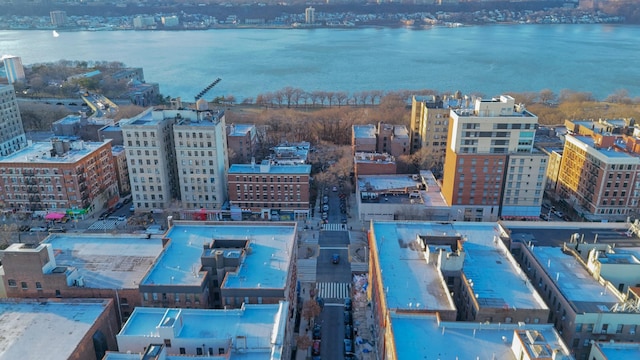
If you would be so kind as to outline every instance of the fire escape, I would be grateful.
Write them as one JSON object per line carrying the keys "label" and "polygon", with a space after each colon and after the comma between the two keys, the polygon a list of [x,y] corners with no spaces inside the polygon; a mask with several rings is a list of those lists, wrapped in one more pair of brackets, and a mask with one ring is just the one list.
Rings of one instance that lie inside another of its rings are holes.
{"label": "fire escape", "polygon": [[27,208],[31,211],[43,210],[41,191],[38,179],[33,169],[26,169],[23,171],[24,181],[26,188],[27,198],[28,204]]}

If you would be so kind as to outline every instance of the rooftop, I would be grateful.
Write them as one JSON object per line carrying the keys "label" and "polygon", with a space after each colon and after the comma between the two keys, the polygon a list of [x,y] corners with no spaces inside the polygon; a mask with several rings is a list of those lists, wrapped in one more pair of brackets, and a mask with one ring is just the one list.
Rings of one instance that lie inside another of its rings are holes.
{"label": "rooftop", "polygon": [[203,279],[203,274],[199,273],[201,266],[201,257],[204,253],[206,244],[210,244],[214,240],[249,240],[251,249],[250,254],[246,256],[236,272],[227,274],[221,288],[273,288],[280,289],[285,288],[291,256],[295,243],[296,227],[295,223],[252,223],[243,222],[243,224],[207,222],[182,222],[176,221],[165,236],[171,240],[142,283],[149,285],[166,285],[171,284],[194,285],[200,284]]}
{"label": "rooftop", "polygon": [[551,324],[538,325],[528,324],[521,326],[517,324],[483,324],[464,322],[439,322],[435,315],[420,315],[391,313],[391,324],[398,359],[488,359],[515,360],[520,358],[515,356],[511,346],[515,336],[524,342],[529,339],[535,339],[535,347],[530,345],[529,350],[534,348],[541,359],[551,359],[551,352],[555,349],[560,350],[556,359],[561,360],[572,359],[567,348]]}
{"label": "rooftop", "polygon": [[51,244],[57,266],[75,267],[83,278],[85,287],[94,288],[123,289],[127,288],[132,289],[138,288],[138,284],[155,260],[160,255],[162,248],[161,239],[149,239],[132,236],[121,235],[101,234],[82,235],[78,234],[56,234],[48,237],[42,244]]}
{"label": "rooftop", "polygon": [[44,163],[57,164],[74,163],[89,155],[102,146],[112,140],[105,140],[105,142],[87,142],[80,140],[71,142],[71,149],[62,156],[51,156],[53,148],[52,142],[36,142],[25,148],[6,156],[0,157],[0,163]]}
{"label": "rooftop", "polygon": [[[414,180],[412,175],[374,175],[358,176],[358,183],[360,193],[376,193],[372,200],[384,204],[396,204],[400,203],[407,204],[411,204],[429,207],[449,207],[445,200],[435,179],[432,173],[423,171],[420,176],[420,180]],[[367,201],[372,196],[361,196],[363,201]]]}
{"label": "rooftop", "polygon": [[405,309],[448,310],[455,311],[455,305],[447,289],[440,271],[434,264],[428,264],[422,251],[412,243],[417,239],[418,227],[414,228],[408,223],[384,222],[372,222],[372,233],[375,240],[378,254],[378,259],[383,285],[385,289],[386,302],[389,309]]}
{"label": "rooftop", "polygon": [[14,300],[2,299],[0,303],[0,359],[31,359],[66,360],[71,358],[76,348],[85,337],[94,335],[90,331],[95,322],[107,308],[111,300],[75,300],[67,299],[59,301],[53,301],[39,302],[26,299],[20,300]]}
{"label": "rooftop", "polygon": [[355,162],[360,163],[377,163],[381,164],[382,163],[386,164],[391,163],[395,163],[395,158],[387,153],[378,153],[360,152],[356,152],[354,158],[355,156]]}
{"label": "rooftop", "polygon": [[376,131],[376,126],[372,124],[367,124],[369,125],[353,125],[353,133],[355,138],[360,139],[367,138],[371,138],[375,139],[377,130]]}
{"label": "rooftop", "polygon": [[556,285],[565,298],[570,301],[579,312],[608,312],[613,305],[622,301],[617,295],[603,287],[598,281],[594,279],[582,265],[571,255],[563,253],[562,248],[554,247],[534,246],[532,250],[535,257],[544,269],[548,276],[555,279]]}
{"label": "rooftop", "polygon": [[[148,342],[145,346],[151,343],[163,343],[166,337],[171,336],[174,347],[184,344],[204,343],[215,349],[221,348],[231,351],[230,359],[276,359],[280,357],[275,355],[282,351],[285,324],[288,319],[288,303],[283,301],[278,304],[246,304],[240,309],[219,310],[205,309],[174,309],[137,307],[118,335],[118,343],[120,351],[138,351],[127,347],[132,343],[125,340],[132,337],[145,338]],[[254,355],[245,357],[235,350],[239,348],[243,348]],[[162,330],[166,328],[171,329],[170,333]],[[172,329],[181,325],[181,329]],[[178,355],[172,355],[179,359]]]}
{"label": "rooftop", "polygon": [[587,146],[594,149],[604,156],[613,159],[625,159],[632,160],[636,162],[639,161],[640,157],[639,154],[634,153],[626,151],[625,143],[616,143],[616,146],[606,147],[601,147],[595,144],[595,139],[590,136],[578,136],[574,135],[573,137],[578,141],[581,142]]}
{"label": "rooftop", "polygon": [[255,125],[251,124],[230,124],[229,126],[228,124],[229,133],[228,131],[228,136],[245,136],[253,129],[255,129]]}
{"label": "rooftop", "polygon": [[640,344],[636,343],[603,342],[595,342],[592,348],[592,352],[599,352],[604,355],[604,359],[609,360],[623,360],[636,359],[640,358]]}
{"label": "rooftop", "polygon": [[380,258],[381,267],[385,266],[383,273],[384,286],[389,288],[387,295],[389,305],[392,309],[391,301],[393,297],[400,299],[400,303],[413,301],[428,304],[421,296],[415,296],[417,289],[416,283],[424,282],[421,278],[424,273],[438,271],[432,266],[425,263],[423,254],[417,248],[415,242],[418,236],[460,236],[464,241],[462,245],[465,251],[463,270],[467,279],[473,282],[473,289],[481,306],[522,308],[527,309],[548,309],[544,302],[533,288],[507,249],[499,238],[505,235],[495,223],[453,222],[373,222],[372,226]]}
{"label": "rooftop", "polygon": [[[285,174],[302,175],[306,175],[310,174],[311,170],[311,165],[278,165],[276,166],[269,166],[268,172],[264,173],[273,174]],[[228,173],[229,175],[236,174],[257,174],[262,173],[260,164],[232,164],[229,169]]]}

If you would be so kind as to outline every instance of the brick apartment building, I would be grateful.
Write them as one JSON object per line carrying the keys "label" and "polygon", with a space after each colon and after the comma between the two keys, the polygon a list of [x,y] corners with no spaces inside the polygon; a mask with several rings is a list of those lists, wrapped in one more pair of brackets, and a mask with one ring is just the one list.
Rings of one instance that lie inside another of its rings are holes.
{"label": "brick apartment building", "polygon": [[310,214],[309,200],[310,179],[311,165],[274,165],[269,161],[264,160],[261,164],[234,164],[229,168],[228,177],[229,200],[232,206],[240,207],[243,212],[250,212],[254,214],[259,214],[262,219],[277,220],[287,220],[306,219]]}
{"label": "brick apartment building", "polygon": [[110,140],[102,142],[88,142],[55,138],[48,142],[39,142],[0,159],[0,187],[4,190],[1,199],[6,209],[15,209],[22,212],[28,212],[56,210],[83,209],[89,212],[113,205],[119,200],[117,183]]}

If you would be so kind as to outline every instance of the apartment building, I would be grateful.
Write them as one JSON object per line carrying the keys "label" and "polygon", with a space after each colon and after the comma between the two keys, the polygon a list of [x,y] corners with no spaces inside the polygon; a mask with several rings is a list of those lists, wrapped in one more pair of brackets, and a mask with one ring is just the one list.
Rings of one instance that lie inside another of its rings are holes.
{"label": "apartment building", "polygon": [[393,360],[418,359],[470,359],[569,360],[574,359],[566,345],[551,324],[498,324],[474,323],[443,321],[435,315],[429,314],[393,312],[390,317],[391,321],[385,336],[385,353],[379,358]]}
{"label": "apartment building", "polygon": [[557,247],[549,247],[520,244],[518,261],[551,310],[549,321],[553,323],[558,331],[577,359],[587,359],[593,341],[610,342],[640,342],[640,334],[637,330],[640,323],[640,312],[637,300],[630,296],[625,296],[608,280],[590,273],[575,248],[571,246]]}
{"label": "apartment building", "polygon": [[275,165],[270,161],[266,160],[259,164],[234,164],[229,168],[228,177],[229,200],[232,206],[240,207],[242,211],[260,215],[260,219],[271,220],[295,220],[308,218],[310,213],[310,179],[311,165]]}
{"label": "apartment building", "polygon": [[504,95],[499,98],[493,98],[488,100],[476,99],[474,109],[452,109],[450,115],[447,151],[445,161],[442,191],[447,203],[461,211],[464,221],[495,221],[499,216],[538,217],[546,180],[547,156],[533,147],[538,120],[537,116],[527,111],[522,104],[516,105],[512,96]]}
{"label": "apartment building", "polygon": [[217,210],[221,209],[227,195],[226,174],[229,167],[227,152],[225,117],[223,111],[202,111],[179,112],[180,116],[173,127],[173,135],[178,176],[180,197],[183,209],[194,209]]}
{"label": "apartment building", "polygon": [[640,193],[640,139],[625,135],[619,136],[608,133],[595,133],[590,136],[567,134],[561,162],[558,172],[557,195],[561,198],[583,218],[590,221],[621,221],[638,211]]}
{"label": "apartment building", "polygon": [[118,325],[112,300],[103,299],[5,299],[0,302],[0,331],[4,334],[0,338],[0,347],[2,351],[2,358],[11,359],[85,360],[101,360],[107,351],[113,351],[117,349],[116,337]]}
{"label": "apartment building", "polygon": [[112,146],[113,166],[115,170],[115,176],[117,181],[119,193],[122,194],[129,194],[131,191],[130,182],[127,159],[126,154],[124,147],[119,145],[119,146]]}
{"label": "apartment building", "polygon": [[5,208],[23,212],[44,212],[51,210],[59,210],[82,209],[84,213],[100,210],[104,205],[111,206],[119,200],[117,182],[110,140],[102,142],[88,142],[58,138],[54,138],[49,142],[37,142],[21,150],[0,158],[0,186],[3,190],[1,197]]}
{"label": "apartment building", "polygon": [[395,157],[409,154],[409,134],[405,125],[397,125],[387,124],[380,122],[377,126],[372,124],[364,125],[353,125],[352,130],[352,149],[354,154],[357,152],[368,152],[387,153]]}
{"label": "apartment building", "polygon": [[393,329],[389,328],[394,313],[413,314],[433,314],[443,321],[460,321],[478,324],[541,324],[547,321],[550,310],[511,255],[501,239],[508,234],[494,223],[430,222],[411,221],[395,222],[372,221],[369,230],[369,277],[368,298],[373,310],[374,322],[380,325],[376,342],[380,354],[384,354],[389,343],[385,338]]}
{"label": "apartment building", "polygon": [[23,65],[20,57],[16,56],[7,55],[2,57],[3,62],[6,75],[9,84],[13,84],[17,82],[25,80],[25,74]]}
{"label": "apartment building", "polygon": [[137,308],[127,323],[117,336],[118,353],[108,353],[104,360],[175,359],[212,358],[234,359],[250,357],[256,359],[276,359],[286,360],[290,359],[293,330],[286,324],[291,316],[288,303],[284,301],[271,305],[246,305],[238,309],[218,310],[160,308]]}
{"label": "apartment building", "polygon": [[27,142],[15,92],[14,87],[10,85],[0,85],[0,125],[2,128],[0,135],[0,156],[5,156],[14,152],[27,146]]}
{"label": "apartment building", "polygon": [[229,151],[230,163],[249,163],[255,154],[257,143],[257,129],[255,125],[251,124],[231,124],[227,126],[227,144]]}
{"label": "apartment building", "polygon": [[283,299],[295,305],[297,248],[296,241],[296,223],[280,222],[275,223],[259,222],[243,222],[241,226],[231,222],[171,221],[169,230],[163,237],[166,244],[161,254],[139,284],[143,306],[156,307],[227,308],[239,308],[246,304],[276,304]]}
{"label": "apartment building", "polygon": [[175,149],[173,139],[173,126],[179,119],[177,111],[155,111],[151,108],[134,117],[127,119],[122,119],[119,123],[122,130],[128,164],[131,189],[133,203],[137,211],[161,211],[169,207],[178,196],[178,182]]}
{"label": "apartment building", "polygon": [[227,189],[225,180],[228,162],[224,111],[209,110],[205,101],[200,101],[195,109],[171,110],[155,110],[151,108],[132,118],[119,121],[123,134],[124,144],[127,154],[133,201],[136,210],[159,211],[176,207],[176,201],[181,201],[180,208],[185,210],[202,209],[214,212],[219,210],[226,199]]}
{"label": "apartment building", "polygon": [[449,128],[449,117],[451,110],[469,106],[469,99],[463,99],[458,91],[453,97],[446,96],[412,97],[412,106],[409,133],[411,142],[410,151],[412,154],[421,149],[432,161],[427,168],[442,168],[446,154],[447,136]]}
{"label": "apartment building", "polygon": [[395,158],[389,154],[385,154],[364,152],[357,152],[354,157],[354,169],[355,179],[362,175],[372,175],[395,174],[397,169]]}
{"label": "apartment building", "polygon": [[139,289],[139,285],[144,276],[160,255],[163,248],[161,239],[156,238],[148,239],[139,235],[85,234],[55,234],[48,237],[39,244],[13,244],[0,252],[2,257],[3,282],[9,298],[56,298],[60,299],[81,298],[112,298],[118,315],[117,322],[122,325],[134,308],[143,304]]}

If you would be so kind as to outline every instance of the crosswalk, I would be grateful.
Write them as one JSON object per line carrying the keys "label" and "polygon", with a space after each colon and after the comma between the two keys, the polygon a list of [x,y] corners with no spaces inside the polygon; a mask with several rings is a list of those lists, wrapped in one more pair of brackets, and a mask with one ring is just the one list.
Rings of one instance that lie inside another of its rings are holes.
{"label": "crosswalk", "polygon": [[324,224],[320,225],[322,226],[321,230],[328,231],[347,231],[347,225],[345,224],[329,223],[328,224]]}
{"label": "crosswalk", "polygon": [[99,220],[93,223],[88,229],[91,230],[112,230],[116,228],[118,223],[124,223],[124,221],[120,221],[111,219],[107,219],[103,220]]}
{"label": "crosswalk", "polygon": [[316,284],[318,292],[318,296],[325,299],[342,299],[350,297],[351,283],[324,282],[320,282]]}

